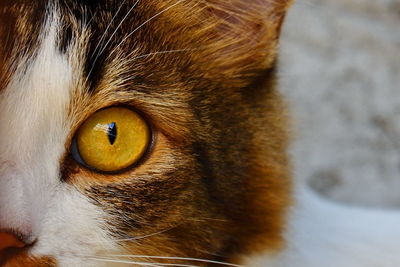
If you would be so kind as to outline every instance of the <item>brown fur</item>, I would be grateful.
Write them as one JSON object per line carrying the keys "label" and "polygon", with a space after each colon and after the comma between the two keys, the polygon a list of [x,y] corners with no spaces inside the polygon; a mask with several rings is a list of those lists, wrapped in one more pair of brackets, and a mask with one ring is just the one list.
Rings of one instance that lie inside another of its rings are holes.
{"label": "brown fur", "polygon": [[0,91],[7,85],[12,75],[17,67],[16,63],[20,62],[22,58],[28,58],[34,54],[37,44],[38,35],[33,33],[38,33],[40,29],[40,22],[42,22],[44,18],[44,1],[34,1],[2,0],[0,3],[0,57]]}
{"label": "brown fur", "polygon": [[[105,42],[110,41],[100,55],[96,48],[121,1],[100,1],[96,4],[79,3],[79,1],[66,0],[59,3],[62,14],[63,31],[60,35],[60,50],[75,55],[71,60],[77,73],[75,94],[69,108],[69,115],[72,122],[71,134],[66,143],[66,153],[62,163],[62,176],[64,181],[73,185],[109,214],[109,227],[116,239],[147,236],[134,242],[120,242],[127,252],[135,254],[190,257],[231,262],[239,262],[240,256],[267,250],[272,251],[279,250],[284,244],[282,236],[287,209],[290,204],[290,169],[286,154],[287,141],[285,108],[276,87],[276,58],[279,34],[284,15],[290,0],[226,0],[183,1],[169,9],[177,0],[149,0],[140,2],[120,28],[115,27],[135,1],[128,1],[106,35]],[[76,130],[83,121],[96,111],[107,106],[124,104],[141,111],[154,130],[154,147],[139,166],[121,174],[111,175],[98,174],[81,166],[72,159],[68,152]],[[81,27],[83,15],[94,16],[84,33]],[[156,14],[161,15],[142,26],[142,23]],[[134,35],[128,35],[138,27]],[[102,12],[95,12],[98,7]]]}
{"label": "brown fur", "polygon": [[19,253],[15,255],[9,255],[9,259],[7,261],[1,262],[0,260],[0,265],[3,267],[52,267],[56,266],[56,261],[53,259],[49,257],[43,257],[37,258],[31,257],[28,255],[24,253]]}

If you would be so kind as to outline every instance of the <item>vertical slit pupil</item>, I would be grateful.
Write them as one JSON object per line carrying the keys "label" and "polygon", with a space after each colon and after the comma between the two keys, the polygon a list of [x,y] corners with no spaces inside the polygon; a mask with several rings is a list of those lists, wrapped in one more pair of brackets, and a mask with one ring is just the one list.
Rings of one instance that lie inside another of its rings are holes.
{"label": "vertical slit pupil", "polygon": [[107,133],[110,144],[113,145],[115,143],[117,136],[117,126],[115,122],[111,122],[113,123],[108,124],[108,128]]}

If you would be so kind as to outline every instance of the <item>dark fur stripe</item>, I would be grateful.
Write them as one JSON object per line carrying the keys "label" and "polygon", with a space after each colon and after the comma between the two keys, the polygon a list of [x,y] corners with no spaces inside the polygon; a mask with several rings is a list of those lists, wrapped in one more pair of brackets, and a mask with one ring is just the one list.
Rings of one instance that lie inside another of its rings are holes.
{"label": "dark fur stripe", "polygon": [[[39,42],[38,37],[41,30],[43,28],[47,2],[44,0],[31,1],[25,0],[3,0],[0,4],[0,86],[0,90],[5,88],[15,71],[19,61],[23,58],[28,58],[33,56],[37,50]],[[14,59],[11,63],[10,59]]]}

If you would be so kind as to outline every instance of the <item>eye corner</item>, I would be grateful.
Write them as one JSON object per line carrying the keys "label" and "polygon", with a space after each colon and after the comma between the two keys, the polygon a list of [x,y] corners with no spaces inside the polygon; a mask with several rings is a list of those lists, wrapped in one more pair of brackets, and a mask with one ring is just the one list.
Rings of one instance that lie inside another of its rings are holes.
{"label": "eye corner", "polygon": [[80,155],[77,145],[76,136],[74,136],[71,143],[70,150],[70,156],[81,165],[85,165],[84,161],[83,160]]}

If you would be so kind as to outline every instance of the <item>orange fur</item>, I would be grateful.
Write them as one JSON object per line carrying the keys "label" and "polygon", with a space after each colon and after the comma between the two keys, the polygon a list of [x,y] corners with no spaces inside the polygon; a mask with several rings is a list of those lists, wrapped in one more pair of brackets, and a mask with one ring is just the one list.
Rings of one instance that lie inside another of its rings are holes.
{"label": "orange fur", "polygon": [[[129,172],[110,177],[79,169],[67,180],[81,187],[81,191],[89,190],[89,196],[101,202],[103,197],[112,198],[111,204],[104,202],[105,207],[112,213],[113,205],[120,202],[107,191],[128,189],[134,192],[133,198],[144,211],[139,214],[139,220],[151,222],[151,228],[141,226],[141,230],[129,231],[129,235],[141,236],[171,228],[176,230],[169,230],[138,244],[126,243],[127,250],[132,253],[140,251],[148,255],[174,255],[204,258],[210,257],[205,252],[222,254],[222,259],[235,261],[243,254],[255,253],[266,248],[271,251],[280,249],[284,245],[282,236],[287,208],[290,204],[290,167],[285,153],[287,144],[285,108],[275,88],[276,83],[273,71],[281,22],[290,2],[257,1],[249,5],[239,1],[230,1],[226,3],[211,1],[196,2],[188,1],[174,7],[164,13],[146,29],[137,33],[137,38],[144,38],[144,32],[152,32],[163,37],[171,50],[185,49],[177,53],[149,56],[141,59],[133,68],[126,55],[119,53],[107,66],[102,80],[97,85],[94,95],[73,103],[71,110],[81,110],[77,117],[85,118],[101,107],[120,103],[122,99],[132,99],[129,104],[149,115],[148,119],[155,127],[158,136],[152,153],[143,164]],[[234,188],[236,182],[229,181],[229,177],[219,177],[214,189],[218,199],[207,200],[205,187],[199,181],[187,179],[199,175],[196,170],[190,170],[194,173],[176,174],[172,177],[165,176],[165,172],[196,165],[190,146],[194,141],[193,133],[197,134],[202,142],[217,145],[219,136],[224,130],[231,135],[242,127],[253,133],[249,140],[235,139],[239,143],[224,155],[211,151],[216,160],[224,159],[229,164],[238,162],[242,148],[248,149],[242,165],[240,185],[244,188]],[[223,128],[211,129],[213,124],[222,119],[208,114],[200,124],[187,101],[193,99],[196,87],[204,93],[204,108],[214,108],[218,101],[221,106],[221,115],[228,112],[244,121],[233,119],[235,126],[221,124]],[[149,67],[162,78],[153,80],[164,97],[146,92],[119,90],[126,78],[125,71],[137,76],[147,76]],[[128,39],[121,49],[125,51],[133,51],[133,57],[165,49],[157,48],[157,43],[148,44],[142,43],[134,50],[127,50],[132,45]],[[140,13],[156,14],[171,5],[173,1],[154,2],[140,8]],[[152,192],[158,198],[151,206],[146,202],[150,195],[143,194],[143,190]],[[183,74],[198,84],[193,88],[182,80]],[[178,68],[180,64],[185,64],[187,73],[181,74]],[[198,215],[213,219],[207,222],[208,230],[204,227],[205,221]],[[121,202],[122,209],[135,209]],[[157,195],[177,195],[174,199]],[[197,235],[196,242],[192,243],[193,235]],[[156,183],[157,187],[152,188],[151,183]],[[187,62],[195,62],[194,66]]]}

